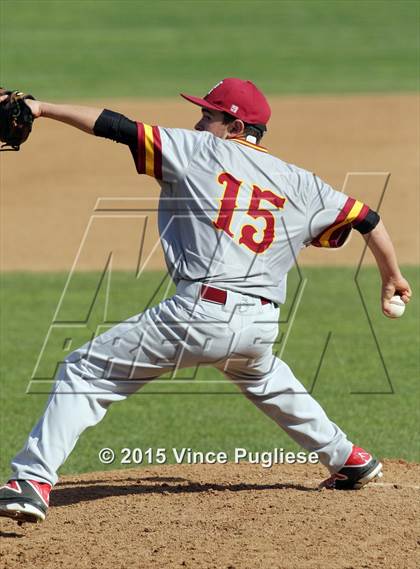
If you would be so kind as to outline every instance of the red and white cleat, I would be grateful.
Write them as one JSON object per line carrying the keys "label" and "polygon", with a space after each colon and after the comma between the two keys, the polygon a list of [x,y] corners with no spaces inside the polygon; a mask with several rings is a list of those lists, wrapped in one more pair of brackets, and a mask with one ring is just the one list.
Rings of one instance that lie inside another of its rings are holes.
{"label": "red and white cleat", "polygon": [[14,519],[19,523],[28,522],[34,523],[44,521],[49,504],[49,496],[51,489],[51,485],[47,483],[42,483],[32,480],[11,480],[0,488],[0,515]]}
{"label": "red and white cleat", "polygon": [[359,489],[368,483],[378,478],[382,477],[382,465],[378,460],[365,450],[359,447],[353,446],[352,452],[344,465],[338,472],[333,474],[327,479],[320,484],[319,488],[343,490]]}

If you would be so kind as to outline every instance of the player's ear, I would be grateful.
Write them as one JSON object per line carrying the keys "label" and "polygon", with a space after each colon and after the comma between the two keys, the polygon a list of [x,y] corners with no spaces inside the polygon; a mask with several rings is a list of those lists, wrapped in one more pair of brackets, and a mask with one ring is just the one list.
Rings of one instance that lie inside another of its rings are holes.
{"label": "player's ear", "polygon": [[228,124],[228,135],[232,137],[236,137],[242,135],[245,129],[245,125],[243,121],[239,119],[235,119],[235,120]]}

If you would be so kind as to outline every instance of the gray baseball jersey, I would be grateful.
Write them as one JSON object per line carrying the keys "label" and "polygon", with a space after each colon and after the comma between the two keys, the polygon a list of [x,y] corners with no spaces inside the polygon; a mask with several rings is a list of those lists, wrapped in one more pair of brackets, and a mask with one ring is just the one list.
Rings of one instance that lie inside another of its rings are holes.
{"label": "gray baseball jersey", "polygon": [[138,153],[135,157],[137,171],[156,177],[162,188],[159,209],[159,229],[167,266],[176,284],[180,280],[208,282],[228,290],[267,298],[276,303],[284,303],[286,294],[286,278],[301,248],[310,244],[325,247],[338,247],[344,243],[351,230],[351,224],[361,222],[369,211],[368,206],[333,189],[313,174],[270,155],[265,148],[240,139],[223,140],[207,132],[165,128],[138,123]]}

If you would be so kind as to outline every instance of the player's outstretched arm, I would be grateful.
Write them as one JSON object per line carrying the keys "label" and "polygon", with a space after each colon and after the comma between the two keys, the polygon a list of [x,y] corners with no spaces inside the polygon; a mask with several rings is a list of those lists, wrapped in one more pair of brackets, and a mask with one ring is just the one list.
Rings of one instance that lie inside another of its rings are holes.
{"label": "player's outstretched arm", "polygon": [[411,297],[411,289],[409,283],[402,275],[400,271],[395,251],[390,237],[382,221],[381,220],[372,231],[363,236],[369,248],[375,257],[382,280],[382,309],[385,315],[390,315],[389,304],[390,299],[395,295],[399,295],[404,302],[408,303]]}
{"label": "player's outstretched arm", "polygon": [[104,110],[92,107],[71,105],[49,103],[35,100],[25,100],[26,104],[30,107],[33,115],[36,118],[44,117],[66,123],[92,135],[93,129],[96,121]]}
{"label": "player's outstretched arm", "polygon": [[[70,125],[90,134],[103,137],[128,145],[134,155],[136,155],[137,141],[137,124],[123,115],[106,109],[100,109],[92,107],[49,103],[36,100],[29,100],[25,99],[25,103],[29,106],[35,119],[44,117],[59,121]],[[0,102],[7,97],[8,96],[0,96]]]}

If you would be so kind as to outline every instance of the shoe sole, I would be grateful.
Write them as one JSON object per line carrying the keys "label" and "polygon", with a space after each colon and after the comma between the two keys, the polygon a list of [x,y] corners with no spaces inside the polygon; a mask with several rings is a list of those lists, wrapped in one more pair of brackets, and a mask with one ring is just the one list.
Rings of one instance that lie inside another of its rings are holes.
{"label": "shoe sole", "polygon": [[379,478],[383,476],[382,469],[383,468],[382,463],[379,462],[373,470],[369,473],[360,479],[354,484],[353,488],[356,489],[360,489],[364,486],[370,482],[374,481],[377,478]]}
{"label": "shoe sole", "polygon": [[[319,491],[324,489],[329,490],[345,491],[358,490],[370,482],[372,482],[379,478],[383,476],[382,469],[383,468],[382,463],[378,462],[373,468],[373,469],[363,476],[358,480],[351,485],[347,485],[344,487],[337,487],[333,485],[328,484],[330,481],[330,479],[324,480],[318,487]],[[346,480],[338,480],[338,482],[346,482]]]}
{"label": "shoe sole", "polygon": [[10,503],[0,507],[0,516],[11,518],[19,523],[36,523],[44,521],[46,516],[43,512],[34,506],[30,504],[14,503]]}

